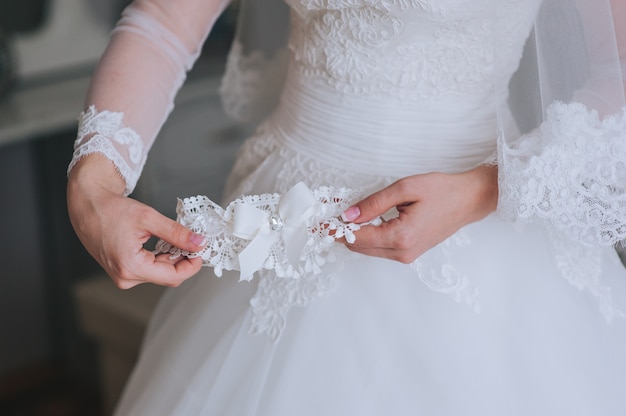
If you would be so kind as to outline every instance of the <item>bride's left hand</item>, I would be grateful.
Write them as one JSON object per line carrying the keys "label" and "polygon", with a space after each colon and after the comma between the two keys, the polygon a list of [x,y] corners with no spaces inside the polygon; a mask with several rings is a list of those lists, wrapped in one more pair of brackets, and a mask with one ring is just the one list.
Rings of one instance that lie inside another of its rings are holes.
{"label": "bride's left hand", "polygon": [[495,210],[497,203],[498,186],[497,181],[497,168],[493,166],[481,166],[466,172],[457,174],[431,173],[406,177],[371,195],[345,211],[343,216],[344,220],[359,223],[366,222],[384,214],[392,208],[396,207],[400,215],[385,222],[379,226],[365,226],[355,233],[356,239],[354,244],[345,243],[350,250],[368,255],[386,258],[406,263],[411,263],[426,251],[448,238],[462,227],[485,217]]}

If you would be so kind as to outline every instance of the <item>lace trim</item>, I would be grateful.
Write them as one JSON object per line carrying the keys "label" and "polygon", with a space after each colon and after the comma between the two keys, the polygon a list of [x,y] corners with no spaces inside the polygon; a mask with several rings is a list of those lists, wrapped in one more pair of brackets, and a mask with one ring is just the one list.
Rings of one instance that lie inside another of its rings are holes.
{"label": "lace trim", "polygon": [[510,147],[500,137],[500,194],[498,211],[506,218],[537,219],[545,220],[560,233],[572,240],[588,245],[614,245],[626,237],[626,107],[620,115],[600,120],[596,111],[589,111],[584,105],[577,103],[554,103],[548,108],[546,121],[537,130]]}
{"label": "lace trim", "polygon": [[[449,13],[457,7],[441,6],[422,1],[399,0],[382,2],[374,1],[338,2],[344,5],[331,5],[326,1],[309,2],[303,6],[296,1],[294,7],[302,11],[294,16],[296,26],[299,30],[293,31],[289,43],[295,68],[304,75],[328,84],[338,91],[349,94],[395,96],[399,98],[422,102],[451,94],[478,94],[488,90],[493,81],[493,52],[490,47],[492,32],[489,22],[477,13],[459,19],[435,20],[430,13]],[[425,26],[433,29],[423,33],[414,25],[407,24],[410,20],[425,19],[424,13],[418,10],[428,12],[428,22]],[[474,3],[472,11],[480,10],[486,5]],[[408,9],[414,9],[415,15],[407,18]],[[410,41],[418,36],[422,41]]]}
{"label": "lace trim", "polygon": [[286,76],[287,64],[286,66],[287,54],[286,48],[274,52],[273,57],[267,57],[261,50],[256,50],[248,55],[244,55],[242,43],[235,39],[228,55],[226,69],[220,88],[220,93],[224,110],[228,115],[241,122],[251,122],[260,120],[270,113],[276,106]]}
{"label": "lace trim", "polygon": [[[97,111],[93,105],[80,114],[78,133],[74,146],[73,157],[67,169],[68,175],[79,160],[85,156],[94,153],[100,153],[112,161],[118,172],[126,182],[125,195],[130,194],[135,187],[146,159],[144,152],[144,146],[140,136],[132,129],[123,125],[124,114],[120,112]],[[114,142],[127,152],[127,159],[122,156]],[[134,167],[129,165],[129,161]]]}
{"label": "lace trim", "polygon": [[558,235],[552,235],[551,240],[556,252],[556,259],[557,267],[565,279],[573,286],[580,291],[587,291],[598,301],[599,309],[606,321],[610,323],[615,319],[625,319],[626,315],[613,300],[611,288],[602,284],[601,279],[602,273],[601,252],[601,248],[590,248],[570,241]]}
{"label": "lace trim", "polygon": [[[322,187],[311,192],[303,183],[299,183],[284,195],[276,194],[248,195],[235,200],[225,210],[203,195],[179,200],[177,209],[178,222],[207,238],[207,246],[201,251],[193,253],[176,248],[163,241],[157,243],[156,252],[168,253],[173,256],[202,257],[204,266],[213,267],[218,278],[224,270],[240,270],[240,280],[251,280],[254,272],[273,269],[277,277],[299,279],[305,276],[321,274],[321,266],[335,258],[331,253],[335,239],[344,238],[349,242],[355,242],[354,232],[361,227],[357,224],[344,222],[340,217],[344,210],[360,199],[359,192],[344,188]],[[366,224],[379,225],[383,220],[377,219]]]}
{"label": "lace trim", "polygon": [[475,313],[480,313],[480,305],[478,301],[478,289],[473,286],[468,277],[459,271],[450,261],[451,257],[450,248],[466,246],[470,244],[470,240],[463,230],[459,230],[458,232],[421,256],[410,265],[411,269],[415,271],[422,282],[432,291],[449,295],[458,303],[463,303],[470,307]]}
{"label": "lace trim", "polygon": [[335,276],[326,274],[314,275],[306,275],[299,279],[284,279],[266,271],[261,271],[259,285],[256,293],[250,302],[253,313],[251,325],[248,332],[252,335],[267,334],[276,343],[286,326],[288,312],[294,306],[303,307],[316,298],[321,297],[333,291],[336,284]]}

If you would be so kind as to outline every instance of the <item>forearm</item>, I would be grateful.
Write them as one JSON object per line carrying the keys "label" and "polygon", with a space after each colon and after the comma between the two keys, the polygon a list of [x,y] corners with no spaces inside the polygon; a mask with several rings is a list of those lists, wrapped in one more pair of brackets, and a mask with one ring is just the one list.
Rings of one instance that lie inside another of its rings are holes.
{"label": "forearm", "polygon": [[86,111],[82,114],[78,137],[75,146],[76,150],[68,171],[73,170],[76,162],[88,154],[97,153],[103,154],[113,162],[119,174],[126,181],[125,194],[132,191],[143,167],[148,152],[155,138],[173,107],[174,97],[185,80],[186,74],[198,56],[204,41],[215,21],[227,4],[225,0],[210,2],[199,0],[135,0],[125,11],[122,18],[112,33],[111,41],[101,59],[93,76],[85,104]]}
{"label": "forearm", "polygon": [[470,190],[467,194],[470,199],[468,206],[473,209],[468,210],[467,222],[470,223],[481,219],[485,217],[496,210],[498,199],[498,167],[495,165],[482,165],[462,174],[466,176],[467,185]]}
{"label": "forearm", "polygon": [[75,167],[73,168],[68,177],[68,197],[78,194],[84,195],[86,193],[93,191],[106,191],[114,194],[121,195],[124,193],[125,185],[124,179],[120,177],[115,168],[107,158],[98,153],[94,153],[86,156],[76,163]]}

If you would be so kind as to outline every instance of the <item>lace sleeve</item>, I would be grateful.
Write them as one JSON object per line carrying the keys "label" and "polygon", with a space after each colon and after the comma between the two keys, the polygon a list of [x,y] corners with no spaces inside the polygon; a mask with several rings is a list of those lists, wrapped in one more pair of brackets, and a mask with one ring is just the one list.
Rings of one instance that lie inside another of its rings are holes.
{"label": "lace sleeve", "polygon": [[549,108],[546,120],[539,129],[529,134],[501,155],[499,212],[509,218],[543,218],[572,239],[588,245],[611,245],[626,238],[626,108],[618,115],[601,120],[597,113],[578,103],[567,104],[555,103]]}
{"label": "lace sleeve", "polygon": [[68,169],[68,174],[79,159],[88,154],[99,152],[111,160],[126,183],[126,194],[132,192],[143,167],[149,149],[163,123],[173,108],[173,98],[185,80],[186,74],[198,57],[203,43],[215,21],[228,2],[224,0],[209,2],[202,0],[136,0],[126,8],[112,33],[111,40],[95,71],[86,100],[86,109],[80,116],[79,132],[75,145],[75,151]]}
{"label": "lace sleeve", "polygon": [[283,0],[239,0],[239,13],[236,36],[229,53],[226,69],[220,90],[220,94],[225,112],[239,122],[258,122],[266,116],[275,108],[286,77],[287,63],[287,41],[289,30],[289,9]]}
{"label": "lace sleeve", "polygon": [[538,220],[561,236],[589,246],[613,245],[626,238],[626,107],[624,97],[624,65],[626,53],[626,34],[623,26],[626,3],[613,1],[610,8],[609,1],[599,2],[588,0],[545,0],[535,24],[533,43],[534,73],[523,86],[534,99],[522,108],[525,116],[534,119],[524,135],[508,134],[501,127],[498,147],[499,183],[498,212],[508,219]]}

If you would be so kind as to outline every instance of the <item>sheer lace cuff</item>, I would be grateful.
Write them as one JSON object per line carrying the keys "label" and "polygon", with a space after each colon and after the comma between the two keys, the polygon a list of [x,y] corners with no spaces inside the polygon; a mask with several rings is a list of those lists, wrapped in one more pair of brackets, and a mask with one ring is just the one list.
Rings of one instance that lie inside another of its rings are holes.
{"label": "sheer lace cuff", "polygon": [[538,218],[548,220],[549,224],[575,241],[588,245],[612,245],[626,238],[626,107],[620,114],[600,120],[597,112],[588,110],[584,105],[577,103],[554,103],[548,108],[546,121],[536,130],[523,138],[516,145],[509,147],[501,142],[500,161],[500,187],[499,212],[509,218]]}
{"label": "sheer lace cuff", "polygon": [[[163,241],[157,243],[156,252],[169,253],[173,256],[202,257],[204,266],[214,267],[216,276],[221,276],[223,270],[240,270],[240,280],[251,280],[254,272],[265,269],[275,271],[278,277],[299,278],[306,274],[319,274],[323,264],[334,259],[333,248],[336,239],[344,238],[351,243],[355,241],[354,232],[364,224],[346,223],[340,217],[343,211],[361,198],[360,192],[344,188],[322,187],[312,191],[301,182],[283,195],[275,194],[250,195],[234,200],[225,210],[203,195],[179,200],[177,208],[178,221],[195,232],[206,237],[209,243],[201,252],[191,253],[176,248]],[[381,225],[383,219],[377,219],[366,224]]]}
{"label": "sheer lace cuff", "polygon": [[132,129],[123,125],[124,113],[106,111],[98,112],[93,105],[80,114],[79,122],[78,135],[74,145],[74,154],[67,171],[68,175],[77,162],[84,156],[95,153],[101,153],[113,163],[126,184],[124,195],[131,194],[138,180],[146,160],[146,155],[141,137]]}

